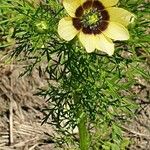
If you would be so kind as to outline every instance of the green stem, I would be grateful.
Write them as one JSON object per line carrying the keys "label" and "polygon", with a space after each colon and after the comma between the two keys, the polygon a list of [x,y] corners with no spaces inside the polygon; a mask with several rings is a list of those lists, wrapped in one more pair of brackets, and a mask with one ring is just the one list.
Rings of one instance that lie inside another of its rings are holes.
{"label": "green stem", "polygon": [[[77,114],[77,118],[79,119],[78,126],[77,124],[79,133],[79,138],[80,150],[89,150],[90,145],[90,141],[89,132],[87,128],[87,116],[82,107],[81,105],[80,108],[79,107]],[[74,101],[75,103],[79,103],[80,101],[79,102],[79,97],[77,93],[75,93],[74,96]]]}
{"label": "green stem", "polygon": [[80,149],[83,150],[88,150],[89,148],[90,141],[89,140],[89,132],[88,132],[86,124],[87,124],[87,117],[84,113],[80,113],[80,121],[78,125],[79,132],[80,142]]}

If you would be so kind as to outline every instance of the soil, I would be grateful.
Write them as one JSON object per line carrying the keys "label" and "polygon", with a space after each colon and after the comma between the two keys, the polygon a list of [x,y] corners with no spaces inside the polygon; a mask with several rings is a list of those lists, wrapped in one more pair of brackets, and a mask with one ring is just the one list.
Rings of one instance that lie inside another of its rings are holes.
{"label": "soil", "polygon": [[[42,125],[41,124],[43,117],[42,109],[47,105],[46,101],[42,98],[34,95],[36,92],[37,88],[43,87],[46,85],[46,81],[38,76],[38,71],[35,69],[30,76],[19,77],[20,73],[22,73],[24,65],[19,65],[15,63],[9,64],[3,63],[0,58],[0,150],[54,150],[55,143],[53,141],[48,135],[52,135],[54,132],[52,126],[46,123]],[[139,79],[139,84],[132,88],[134,92],[139,95],[139,99],[135,101],[140,104],[140,107],[135,118],[130,121],[130,124],[124,126],[125,136],[129,137],[133,141],[130,146],[130,150],[150,150],[150,102],[148,99],[150,90],[149,89],[149,85],[144,81]]]}

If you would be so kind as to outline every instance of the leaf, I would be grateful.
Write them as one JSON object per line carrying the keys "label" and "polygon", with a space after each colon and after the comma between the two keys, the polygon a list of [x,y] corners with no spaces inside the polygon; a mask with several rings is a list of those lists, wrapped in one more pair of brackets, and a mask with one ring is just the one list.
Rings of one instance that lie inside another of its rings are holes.
{"label": "leaf", "polygon": [[119,146],[115,144],[111,144],[111,150],[120,150]]}

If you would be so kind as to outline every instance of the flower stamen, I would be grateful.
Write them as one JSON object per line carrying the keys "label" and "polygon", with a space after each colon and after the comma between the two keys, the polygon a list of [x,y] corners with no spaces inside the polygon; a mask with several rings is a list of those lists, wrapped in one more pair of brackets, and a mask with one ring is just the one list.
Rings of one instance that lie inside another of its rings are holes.
{"label": "flower stamen", "polygon": [[[104,8],[100,1],[87,1],[84,3],[76,9],[76,18],[73,18],[73,23],[74,27],[78,30],[82,29],[82,31],[86,34],[99,34],[101,32],[100,29],[106,29],[108,24],[107,23],[103,23],[105,20],[105,22],[109,20],[109,16],[106,10],[104,10]],[[104,24],[104,28],[103,26]]]}
{"label": "flower stamen", "polygon": [[81,21],[83,24],[83,26],[88,26],[93,27],[97,25],[98,23],[98,21],[99,23],[102,18],[101,13],[99,11],[98,12],[96,8],[92,9],[90,9],[84,12],[84,16],[83,14]]}

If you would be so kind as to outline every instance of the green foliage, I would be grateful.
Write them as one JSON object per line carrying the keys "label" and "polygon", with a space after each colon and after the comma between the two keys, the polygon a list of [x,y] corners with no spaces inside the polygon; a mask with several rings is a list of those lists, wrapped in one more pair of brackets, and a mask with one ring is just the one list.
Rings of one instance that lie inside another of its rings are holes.
{"label": "green foliage", "polygon": [[[131,90],[132,86],[138,82],[137,77],[148,80],[150,76],[148,69],[145,64],[148,63],[149,56],[148,43],[150,40],[147,34],[148,18],[149,9],[148,8],[148,4],[141,0],[129,1],[131,0],[122,0],[120,3],[121,6],[133,12],[136,16],[136,22],[129,27],[131,37],[129,41],[123,42],[115,42],[116,46],[115,54],[111,57],[105,54],[97,52],[87,54],[79,42],[75,39],[69,42],[62,41],[57,33],[57,26],[59,21],[65,13],[61,4],[54,0],[46,0],[41,3],[34,5],[29,1],[25,0],[0,0],[0,26],[2,41],[0,47],[3,49],[15,43],[15,47],[11,51],[11,57],[22,62],[28,60],[29,64],[26,66],[25,71],[22,75],[27,73],[31,73],[34,67],[39,68],[39,75],[47,74],[49,86],[45,89],[39,89],[38,95],[43,96],[49,102],[49,106],[43,110],[46,115],[43,122],[49,122],[52,124],[67,137],[71,136],[71,131],[77,126],[81,119],[81,115],[86,113],[88,121],[88,128],[90,132],[91,145],[91,149],[117,150],[125,150],[129,143],[129,139],[123,137],[121,125],[125,122],[128,117],[132,117],[137,107],[133,101],[137,96]],[[44,68],[41,67],[41,63],[45,64]],[[82,114],[79,114],[80,109],[82,109]],[[72,138],[76,139],[73,135]]]}

